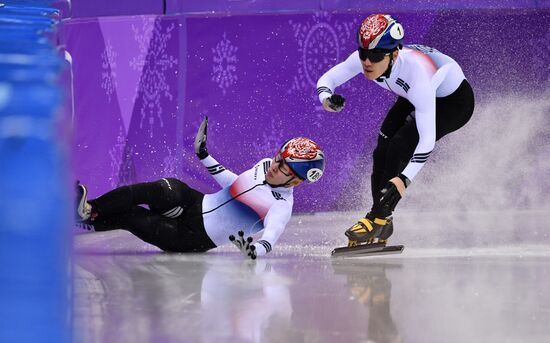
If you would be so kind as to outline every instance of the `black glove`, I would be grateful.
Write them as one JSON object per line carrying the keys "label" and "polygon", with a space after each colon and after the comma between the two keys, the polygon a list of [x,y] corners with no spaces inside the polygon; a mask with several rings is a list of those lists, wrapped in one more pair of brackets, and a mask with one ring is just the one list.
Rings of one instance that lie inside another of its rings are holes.
{"label": "black glove", "polygon": [[251,244],[254,238],[250,237],[248,237],[245,241],[244,236],[244,232],[239,230],[238,235],[239,237],[236,239],[234,235],[229,235],[229,239],[244,255],[249,257],[253,260],[257,259],[256,258],[256,255],[255,246]]}
{"label": "black glove", "polygon": [[208,117],[206,116],[203,120],[199,128],[195,139],[194,146],[195,152],[199,159],[202,160],[209,156],[206,145],[207,137]]}
{"label": "black glove", "polygon": [[340,112],[343,108],[345,104],[345,98],[342,96],[337,94],[333,94],[331,97],[327,98],[328,106],[332,109],[337,112]]}
{"label": "black glove", "polygon": [[397,204],[401,198],[401,196],[396,186],[393,182],[388,181],[385,187],[381,190],[381,194],[380,203],[381,207],[388,211],[393,212]]}

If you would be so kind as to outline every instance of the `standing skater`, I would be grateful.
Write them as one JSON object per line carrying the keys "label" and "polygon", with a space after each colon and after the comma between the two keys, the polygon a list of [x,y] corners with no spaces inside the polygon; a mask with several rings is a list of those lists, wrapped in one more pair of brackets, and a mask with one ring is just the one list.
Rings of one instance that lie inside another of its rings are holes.
{"label": "standing skater", "polygon": [[474,94],[460,66],[450,57],[430,47],[419,45],[411,45],[403,47],[404,30],[401,24],[391,16],[386,14],[374,14],[367,17],[362,23],[358,32],[358,48],[346,60],[330,69],[318,80],[317,87],[319,98],[326,111],[338,112],[343,109],[345,102],[344,97],[333,92],[336,88],[358,74],[363,73],[365,77],[380,86],[398,95],[398,99],[386,115],[380,130],[377,145],[373,153],[373,168],[371,176],[371,188],[373,203],[371,210],[345,233],[349,240],[349,246],[367,243],[385,243],[393,232],[392,214],[399,200],[404,196],[405,190],[426,162],[434,147],[437,140],[465,125],[471,117],[474,109]]}
{"label": "standing skater", "polygon": [[[223,189],[213,194],[204,194],[191,188],[181,181],[173,178],[164,178],[155,182],[141,183],[117,188],[93,200],[87,201],[87,188],[79,184],[77,188],[77,205],[78,219],[87,227],[97,231],[125,229],[141,239],[166,251],[177,252],[204,252],[231,241],[246,255],[253,259],[270,252],[279,238],[291,216],[293,204],[293,189],[305,180],[311,183],[319,180],[323,173],[325,165],[324,155],[318,144],[309,139],[301,137],[286,141],[273,159],[267,158],[261,160],[252,168],[239,175],[227,170],[208,154],[206,144],[208,119],[204,118],[195,141],[195,151],[202,163]],[[263,230],[263,235],[255,244],[249,236]],[[148,205],[149,209],[139,206]]]}

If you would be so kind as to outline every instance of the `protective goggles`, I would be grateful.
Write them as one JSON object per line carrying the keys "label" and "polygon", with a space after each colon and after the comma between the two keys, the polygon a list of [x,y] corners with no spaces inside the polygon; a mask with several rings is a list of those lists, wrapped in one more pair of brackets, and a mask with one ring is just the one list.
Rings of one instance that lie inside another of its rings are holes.
{"label": "protective goggles", "polygon": [[360,61],[364,61],[368,58],[371,63],[377,63],[383,60],[385,56],[392,54],[390,53],[392,52],[377,50],[367,50],[360,47],[358,49]]}

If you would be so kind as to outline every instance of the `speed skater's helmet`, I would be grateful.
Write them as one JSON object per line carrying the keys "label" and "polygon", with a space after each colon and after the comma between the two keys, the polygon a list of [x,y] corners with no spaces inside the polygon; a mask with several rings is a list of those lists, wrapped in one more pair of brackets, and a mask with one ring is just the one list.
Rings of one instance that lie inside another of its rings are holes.
{"label": "speed skater's helmet", "polygon": [[305,180],[311,183],[318,181],[323,174],[325,167],[325,156],[319,145],[310,139],[302,137],[298,137],[290,140],[283,144],[279,152],[280,156],[288,165],[293,173],[297,175],[300,179]]}
{"label": "speed skater's helmet", "polygon": [[403,46],[404,30],[398,20],[387,14],[372,14],[363,21],[358,32],[358,39],[359,47],[365,50],[375,50],[373,49],[392,51]]}

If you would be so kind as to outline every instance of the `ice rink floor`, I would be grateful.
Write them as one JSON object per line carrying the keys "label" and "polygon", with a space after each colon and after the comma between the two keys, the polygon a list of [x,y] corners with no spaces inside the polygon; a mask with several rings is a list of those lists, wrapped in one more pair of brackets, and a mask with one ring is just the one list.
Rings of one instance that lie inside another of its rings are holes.
{"label": "ice rink floor", "polygon": [[404,254],[349,259],[331,258],[330,253],[335,244],[345,244],[342,233],[349,220],[354,221],[356,217],[343,214],[339,216],[298,216],[293,218],[280,242],[268,257],[254,261],[246,260],[232,246],[222,247],[204,254],[166,254],[123,231],[77,235],[75,239],[74,325],[77,342],[423,342],[550,342],[550,245],[525,241],[515,245],[506,244],[451,248],[441,240],[436,248],[429,248],[416,235],[395,234],[392,243],[406,245]]}

